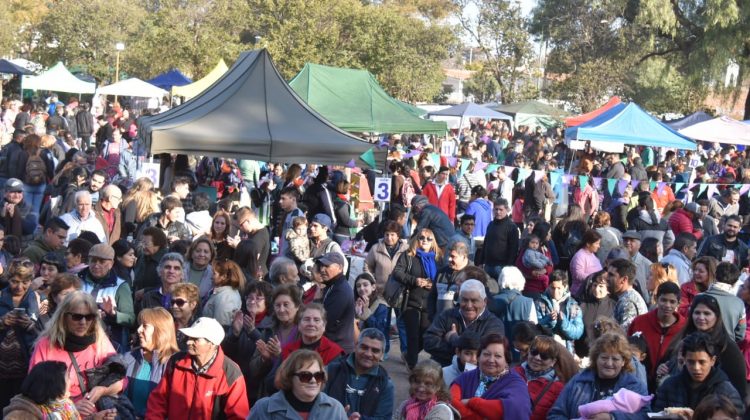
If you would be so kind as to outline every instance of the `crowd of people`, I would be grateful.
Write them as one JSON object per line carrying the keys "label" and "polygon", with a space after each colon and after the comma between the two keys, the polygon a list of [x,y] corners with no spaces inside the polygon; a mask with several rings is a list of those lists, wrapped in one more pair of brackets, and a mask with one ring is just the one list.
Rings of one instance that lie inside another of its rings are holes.
{"label": "crowd of people", "polygon": [[[662,411],[685,419],[742,418],[749,403],[750,334],[746,332],[750,295],[748,245],[743,230],[750,218],[750,199],[738,183],[750,184],[750,158],[731,147],[705,144],[695,153],[630,146],[621,154],[568,149],[559,130],[543,131],[480,120],[446,138],[388,136],[388,175],[392,178],[391,200],[379,210],[362,211],[352,196],[352,171],[373,183],[378,170],[161,154],[159,180],[136,176],[144,153],[136,119],[119,106],[95,118],[86,104],[51,102],[47,108],[8,100],[0,115],[7,142],[0,152],[0,244],[0,404],[7,419],[177,419],[573,419],[647,418],[645,413]],[[394,383],[382,363],[392,352],[397,345],[409,382],[409,395],[396,395]],[[433,158],[436,147],[448,154]]]}

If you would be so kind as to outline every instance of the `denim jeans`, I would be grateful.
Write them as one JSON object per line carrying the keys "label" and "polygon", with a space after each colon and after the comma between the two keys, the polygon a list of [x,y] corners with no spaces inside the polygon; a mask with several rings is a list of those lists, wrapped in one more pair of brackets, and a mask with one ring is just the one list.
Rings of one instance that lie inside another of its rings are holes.
{"label": "denim jeans", "polygon": [[497,280],[499,277],[500,273],[502,270],[503,266],[497,265],[485,265],[484,269],[487,274],[491,277]]}
{"label": "denim jeans", "polygon": [[29,204],[31,208],[31,212],[36,214],[37,218],[40,212],[44,195],[47,185],[43,184],[37,186],[33,186],[24,184],[23,191],[24,189],[24,200]]}

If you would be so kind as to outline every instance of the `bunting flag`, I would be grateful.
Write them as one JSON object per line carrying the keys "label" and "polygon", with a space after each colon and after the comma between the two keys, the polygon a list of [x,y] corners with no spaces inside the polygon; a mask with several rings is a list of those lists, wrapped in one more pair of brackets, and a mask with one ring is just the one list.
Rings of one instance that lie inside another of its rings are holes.
{"label": "bunting flag", "polygon": [[415,149],[403,155],[403,159],[406,159],[411,158],[415,156],[417,156],[422,152],[420,151]]}
{"label": "bunting flag", "polygon": [[[619,180],[618,185],[618,190],[621,196],[624,195],[625,192],[627,188],[630,184],[627,180]],[[617,180],[612,180],[615,181]]]}
{"label": "bunting flag", "polygon": [[635,190],[637,188],[641,181],[637,180],[632,180],[630,183],[633,189]]}
{"label": "bunting flag", "polygon": [[734,184],[734,189],[740,190],[739,189],[741,188],[742,184]]}
{"label": "bunting flag", "polygon": [[561,182],[562,178],[562,172],[560,171],[553,171],[551,172],[550,173],[550,182],[552,186],[553,189]]}
{"label": "bunting flag", "polygon": [[460,169],[461,175],[466,172],[468,168],[471,163],[471,161],[467,159],[461,159],[461,167]]}
{"label": "bunting flag", "polygon": [[740,194],[744,194],[749,192],[750,190],[750,184],[743,184],[740,189]]}
{"label": "bunting flag", "polygon": [[387,140],[383,140],[379,142],[376,147],[380,150],[381,149],[384,147],[386,147],[386,149],[389,145],[389,143]]}
{"label": "bunting flag", "polygon": [[454,157],[448,157],[447,160],[450,167],[455,167],[458,161],[458,158]]}
{"label": "bunting flag", "polygon": [[582,190],[588,184],[589,180],[589,176],[583,175],[579,175],[578,178],[579,184],[579,186]]}
{"label": "bunting flag", "polygon": [[541,170],[534,170],[535,182],[537,182],[541,180],[544,176],[545,175],[545,171]]}
{"label": "bunting flag", "polygon": [[518,168],[518,176],[515,184],[519,184],[524,182],[529,175],[530,170],[523,168]]}
{"label": "bunting flag", "polygon": [[682,190],[685,185],[686,184],[682,182],[679,182],[675,183],[675,188],[674,192],[677,193],[678,193]]}
{"label": "bunting flag", "polygon": [[652,192],[657,188],[657,184],[659,184],[655,181],[650,181],[649,186],[649,191],[653,191]]}
{"label": "bunting flag", "polygon": [[371,168],[375,169],[376,167],[376,163],[374,153],[372,148],[370,149],[369,149],[361,155],[360,154],[360,159],[367,163]]}
{"label": "bunting flag", "polygon": [[348,168],[355,168],[356,166],[355,160],[353,159],[352,158],[345,166]]}
{"label": "bunting flag", "polygon": [[698,196],[702,195],[706,190],[708,186],[708,184],[704,184],[702,183],[700,184],[699,185],[699,189]]}
{"label": "bunting flag", "polygon": [[571,180],[572,180],[574,175],[566,174],[564,174],[562,178],[564,184],[569,185]]}
{"label": "bunting flag", "polygon": [[[607,188],[610,196],[612,196],[614,195],[614,191],[617,184],[618,183],[616,179],[607,179]],[[624,194],[622,193],[624,192],[620,192],[620,195]]]}
{"label": "bunting flag", "polygon": [[667,182],[659,182],[658,185],[658,194],[664,194],[664,190],[667,184],[665,183]]}
{"label": "bunting flag", "polygon": [[602,178],[598,177],[594,177],[593,180],[594,185],[595,189],[600,190],[601,190],[602,184]]}
{"label": "bunting flag", "polygon": [[488,165],[487,163],[481,161],[477,161],[479,162],[476,162],[474,172],[480,172],[484,170]]}
{"label": "bunting flag", "polygon": [[710,200],[715,194],[718,194],[718,186],[715,184],[708,184],[708,189],[707,196]]}
{"label": "bunting flag", "polygon": [[496,164],[489,164],[485,170],[485,174],[488,174],[493,173],[498,169],[500,165]]}
{"label": "bunting flag", "polygon": [[429,157],[433,164],[433,167],[437,170],[439,169],[441,165],[440,162],[440,155],[436,153],[431,153],[430,152]]}

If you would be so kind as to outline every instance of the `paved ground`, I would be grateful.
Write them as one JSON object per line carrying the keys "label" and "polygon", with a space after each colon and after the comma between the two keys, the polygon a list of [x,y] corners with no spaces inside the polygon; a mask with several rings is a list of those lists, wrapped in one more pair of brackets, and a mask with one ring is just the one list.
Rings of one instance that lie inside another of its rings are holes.
{"label": "paved ground", "polygon": [[[394,384],[394,413],[403,401],[409,398],[409,384],[408,379],[409,375],[407,371],[406,366],[402,361],[398,338],[390,340],[391,345],[387,359],[382,364],[385,368]],[[423,351],[420,353],[419,360],[428,359],[430,355]]]}

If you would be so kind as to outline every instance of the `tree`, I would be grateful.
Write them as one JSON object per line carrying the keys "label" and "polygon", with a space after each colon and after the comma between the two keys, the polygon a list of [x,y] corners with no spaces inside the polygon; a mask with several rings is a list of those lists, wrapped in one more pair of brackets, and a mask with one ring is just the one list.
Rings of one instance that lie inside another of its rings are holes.
{"label": "tree", "polygon": [[[512,102],[516,100],[516,94],[520,83],[532,57],[532,49],[527,29],[527,21],[523,16],[519,4],[505,0],[456,0],[455,2],[461,11],[458,16],[461,27],[482,52],[485,65],[497,81],[503,102]],[[474,16],[469,15],[467,11],[470,7],[475,7],[479,12]]]}
{"label": "tree", "polygon": [[499,85],[493,75],[482,67],[481,67],[463,84],[463,92],[466,96],[470,95],[474,96],[475,102],[482,103],[494,101],[499,90]]}

